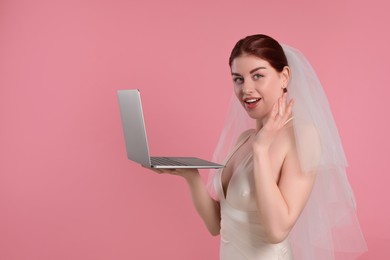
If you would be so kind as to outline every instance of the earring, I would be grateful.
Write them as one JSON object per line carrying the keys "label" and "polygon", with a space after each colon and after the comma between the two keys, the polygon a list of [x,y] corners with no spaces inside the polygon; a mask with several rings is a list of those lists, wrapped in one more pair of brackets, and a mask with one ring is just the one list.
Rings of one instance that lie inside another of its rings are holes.
{"label": "earring", "polygon": [[287,92],[287,88],[285,86],[283,89],[283,93],[286,93]]}

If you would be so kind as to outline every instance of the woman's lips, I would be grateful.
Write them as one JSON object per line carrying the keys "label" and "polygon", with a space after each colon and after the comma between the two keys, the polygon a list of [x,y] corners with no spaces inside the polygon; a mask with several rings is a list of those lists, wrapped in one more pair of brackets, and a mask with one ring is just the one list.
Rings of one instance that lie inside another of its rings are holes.
{"label": "woman's lips", "polygon": [[244,101],[244,103],[246,107],[246,108],[251,109],[255,108],[257,105],[261,100],[261,98],[246,98]]}

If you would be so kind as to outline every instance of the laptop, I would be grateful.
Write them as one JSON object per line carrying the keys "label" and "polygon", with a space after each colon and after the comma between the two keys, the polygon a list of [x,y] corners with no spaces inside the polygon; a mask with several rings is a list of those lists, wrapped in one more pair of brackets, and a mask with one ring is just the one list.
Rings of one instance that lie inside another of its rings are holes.
{"label": "laptop", "polygon": [[117,92],[124,135],[128,159],[138,163],[145,167],[152,168],[166,169],[185,168],[194,168],[199,169],[210,168],[223,168],[224,166],[213,162],[193,157],[150,157],[149,150],[141,101],[140,91],[137,88],[132,90],[118,90]]}

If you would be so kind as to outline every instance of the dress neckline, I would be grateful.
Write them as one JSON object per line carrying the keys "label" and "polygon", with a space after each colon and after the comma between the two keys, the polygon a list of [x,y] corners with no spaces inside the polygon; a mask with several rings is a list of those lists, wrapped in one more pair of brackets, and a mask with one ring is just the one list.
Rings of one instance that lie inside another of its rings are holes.
{"label": "dress neckline", "polygon": [[[249,134],[245,137],[239,142],[238,142],[234,148],[227,157],[224,163],[225,167],[227,164],[235,153],[236,153],[239,148],[247,142],[253,133],[257,134],[257,133],[256,129],[250,129],[252,130],[248,130]],[[231,180],[233,177],[233,172],[232,175],[229,181],[228,181],[226,189],[226,195],[225,193],[222,182],[222,176],[224,169],[225,168],[221,168],[219,175],[219,184],[221,191],[221,197],[225,200],[227,200],[227,197]],[[293,116],[289,118],[284,122],[283,126],[293,119],[294,119],[294,116]]]}
{"label": "dress neckline", "polygon": [[[237,143],[237,144],[232,151],[227,157],[224,164],[226,166],[232,157],[242,145],[244,145],[249,139],[253,133],[253,132],[256,133],[255,129],[252,129],[246,137],[242,139],[242,141]],[[224,169],[222,167],[219,176],[219,184],[221,191],[222,198],[225,200],[227,199],[228,192],[231,180],[233,177],[233,172],[227,184],[226,191],[226,195],[223,187],[222,180],[222,176]]]}

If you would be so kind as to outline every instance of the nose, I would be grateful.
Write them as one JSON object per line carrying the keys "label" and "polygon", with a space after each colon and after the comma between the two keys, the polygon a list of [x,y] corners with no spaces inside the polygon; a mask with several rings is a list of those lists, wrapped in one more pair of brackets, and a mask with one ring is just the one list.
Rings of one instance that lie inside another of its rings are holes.
{"label": "nose", "polygon": [[249,94],[253,93],[254,88],[254,84],[253,83],[249,81],[245,81],[242,87],[242,90],[243,94]]}

